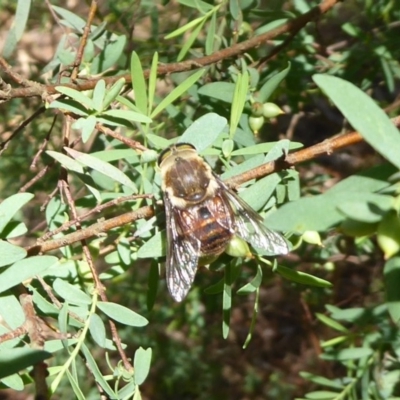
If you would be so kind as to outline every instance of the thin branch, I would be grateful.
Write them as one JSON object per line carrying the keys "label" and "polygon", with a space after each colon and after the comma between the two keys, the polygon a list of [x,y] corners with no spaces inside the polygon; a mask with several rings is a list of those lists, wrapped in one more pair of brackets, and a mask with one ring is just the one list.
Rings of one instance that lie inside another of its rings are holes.
{"label": "thin branch", "polygon": [[[276,28],[265,33],[216,52],[210,55],[181,62],[159,65],[157,71],[157,76],[162,76],[177,72],[189,71],[197,69],[220,62],[220,61],[236,57],[244,53],[253,48],[258,47],[282,34],[298,31],[308,23],[318,18],[342,0],[323,0],[319,5],[313,8],[306,13],[294,19],[287,22]],[[22,97],[30,97],[51,95],[57,93],[54,85],[41,86],[41,85],[37,87],[23,88],[16,88],[5,92],[0,91],[0,100],[7,101],[13,98]],[[104,79],[107,84],[112,84],[123,77],[127,83],[131,83],[131,74],[126,74],[121,76],[107,77],[101,77],[77,83],[64,84],[64,86],[81,91],[93,89],[99,79]],[[145,78],[149,76],[150,70],[144,71]]]}
{"label": "thin branch", "polygon": [[79,45],[76,55],[74,63],[74,67],[71,76],[71,81],[77,78],[79,71],[79,67],[82,61],[83,56],[92,24],[94,18],[98,7],[97,0],[92,0],[91,2],[89,14],[87,20]]}

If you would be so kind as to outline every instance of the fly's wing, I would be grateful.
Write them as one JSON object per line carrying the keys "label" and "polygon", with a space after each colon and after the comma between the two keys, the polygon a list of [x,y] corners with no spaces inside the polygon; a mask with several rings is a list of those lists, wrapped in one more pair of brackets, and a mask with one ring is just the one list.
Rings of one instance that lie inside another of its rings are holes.
{"label": "fly's wing", "polygon": [[269,230],[264,224],[262,219],[259,214],[254,211],[251,207],[218,178],[220,184],[222,189],[221,193],[231,205],[235,216],[236,230],[238,235],[244,240],[249,243],[254,247],[266,251],[270,255],[288,254],[289,248],[287,241],[281,234]]}
{"label": "fly's wing", "polygon": [[167,287],[172,297],[179,302],[185,298],[192,285],[196,273],[200,251],[200,241],[196,238],[192,236],[188,237],[184,237],[180,232],[178,216],[174,214],[171,202],[166,194],[164,198],[166,217],[167,241],[166,272]]}

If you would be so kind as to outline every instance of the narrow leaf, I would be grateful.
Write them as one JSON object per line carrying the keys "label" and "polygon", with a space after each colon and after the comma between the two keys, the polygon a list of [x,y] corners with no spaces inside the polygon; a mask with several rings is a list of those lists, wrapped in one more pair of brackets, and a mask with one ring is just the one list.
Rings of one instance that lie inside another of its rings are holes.
{"label": "narrow leaf", "polygon": [[131,58],[131,69],[132,87],[134,92],[136,105],[143,115],[147,115],[147,93],[145,80],[141,63],[139,58],[136,52],[133,52]]}
{"label": "narrow leaf", "polygon": [[275,271],[285,278],[294,282],[320,287],[332,287],[331,283],[325,280],[309,274],[278,265]]}
{"label": "narrow leaf", "polygon": [[257,97],[259,101],[263,103],[267,101],[271,95],[287,75],[290,70],[292,64],[288,63],[288,67],[283,70],[270,78],[261,88],[259,92]]}
{"label": "narrow leaf", "polygon": [[128,326],[140,327],[144,326],[148,324],[148,320],[142,316],[127,308],[118,304],[109,302],[98,302],[98,308],[102,311],[108,316],[114,320]]}
{"label": "narrow leaf", "polygon": [[103,109],[107,109],[112,102],[114,101],[121,91],[125,84],[125,78],[121,78],[113,84],[112,87],[107,90],[106,93],[103,103]]}
{"label": "narrow leaf", "polygon": [[105,82],[104,79],[100,79],[96,84],[95,88],[94,89],[92,98],[93,106],[94,109],[99,112],[103,110],[103,101],[105,96],[106,88]]}
{"label": "narrow leaf", "polygon": [[168,40],[169,39],[173,38],[182,34],[188,30],[192,29],[193,28],[199,24],[203,22],[204,24],[204,17],[199,17],[193,20],[192,20],[186,24],[172,32],[165,36],[164,38]]}
{"label": "narrow leaf", "polygon": [[115,109],[111,109],[113,110],[108,110],[102,113],[101,115],[105,115],[123,119],[130,121],[146,123],[151,123],[152,119],[148,117],[147,116],[137,112],[129,110]]}
{"label": "narrow leaf", "polygon": [[150,115],[153,107],[153,103],[155,94],[157,77],[158,58],[158,54],[156,51],[153,56],[153,58],[149,76],[148,91],[148,111],[145,115]]}
{"label": "narrow leaf", "polygon": [[93,100],[81,92],[74,89],[68,87],[58,86],[54,88],[59,92],[67,96],[90,109],[94,109],[94,107]]}
{"label": "narrow leaf", "polygon": [[46,153],[59,162],[62,166],[71,171],[72,171],[83,174],[84,173],[84,169],[81,164],[64,154],[53,151],[46,151]]}
{"label": "narrow leaf", "polygon": [[196,72],[190,76],[177,87],[163,99],[153,111],[150,117],[153,118],[157,115],[169,105],[171,104],[185,92],[200,79],[200,77],[204,74],[205,70],[203,69]]}
{"label": "narrow leaf", "polygon": [[84,165],[85,165],[97,171],[118,182],[130,188],[136,193],[137,191],[136,185],[121,171],[117,168],[110,164],[88,154],[82,153],[70,148],[64,148],[66,152],[70,154],[74,158]]}
{"label": "narrow leaf", "polygon": [[15,49],[17,44],[21,38],[25,29],[29,14],[31,6],[31,0],[18,0],[15,18],[7,35],[3,49],[3,57],[7,58],[10,57]]}

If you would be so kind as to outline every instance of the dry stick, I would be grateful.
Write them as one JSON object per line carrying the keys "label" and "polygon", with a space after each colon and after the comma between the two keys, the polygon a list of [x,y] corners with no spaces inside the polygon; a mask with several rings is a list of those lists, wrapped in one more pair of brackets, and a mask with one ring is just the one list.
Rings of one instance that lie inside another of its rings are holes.
{"label": "dry stick", "polygon": [[[313,8],[306,13],[270,31],[216,52],[211,55],[181,62],[159,65],[157,69],[157,75],[161,76],[176,72],[182,72],[197,69],[208,65],[215,64],[226,59],[238,56],[253,48],[257,47],[268,41],[269,41],[282,34],[294,31],[297,31],[303,27],[309,22],[316,19],[328,11],[341,0],[323,0],[319,5]],[[11,89],[8,93],[0,92],[0,100],[6,101],[18,97],[27,97],[42,96],[46,94],[56,94],[55,85],[50,85],[39,88],[21,88]],[[131,82],[131,74],[127,74],[113,77],[101,77],[74,84],[63,84],[63,86],[69,87],[80,91],[93,89],[100,78],[104,79],[107,84],[112,84],[123,77],[127,83]],[[144,72],[145,77],[149,76],[149,69]]]}
{"label": "dry stick", "polygon": [[44,150],[47,146],[48,142],[49,142],[51,133],[55,125],[58,115],[57,113],[53,118],[53,121],[49,130],[47,133],[45,138],[42,144],[34,157],[30,167],[31,170],[35,170],[37,162],[40,156],[43,152]]}
{"label": "dry stick", "polygon": [[39,115],[43,113],[45,110],[45,106],[44,108],[43,106],[38,109],[29,117],[20,124],[13,132],[8,139],[7,138],[4,142],[0,142],[0,156],[4,150],[5,150],[12,139],[19,133],[32,121]]}
{"label": "dry stick", "polygon": [[141,151],[145,151],[149,149],[139,142],[135,141],[124,136],[106,127],[99,123],[96,123],[96,124],[95,128],[99,131],[120,141],[125,144],[129,147],[133,149]]}
{"label": "dry stick", "polygon": [[[263,177],[273,172],[281,170],[295,165],[301,162],[307,161],[323,154],[330,154],[340,149],[363,141],[362,136],[357,132],[350,132],[350,133],[339,135],[315,145],[288,155],[283,161],[273,161],[252,169],[229,179],[226,182],[229,186],[234,187],[250,180]],[[154,215],[154,207],[146,206],[141,208],[101,222],[96,223],[87,228],[78,231],[57,239],[43,243],[39,243],[27,248],[28,254],[32,256],[41,253],[45,253],[74,243],[81,240],[96,236],[102,233],[120,226],[131,223],[142,218],[148,219]],[[392,120],[396,127],[400,127],[400,115]]]}
{"label": "dry stick", "polygon": [[72,81],[77,78],[79,71],[79,67],[81,64],[88,37],[90,33],[91,26],[96,13],[97,7],[97,0],[92,0],[91,2],[90,9],[86,24],[82,35],[76,55],[74,63],[74,67],[71,76]]}
{"label": "dry stick", "polygon": [[42,90],[44,90],[45,86],[34,81],[31,81],[26,79],[16,72],[13,68],[4,58],[0,56],[0,66],[3,71],[15,82],[20,85],[27,87],[36,87]]}
{"label": "dry stick", "polygon": [[154,196],[151,194],[145,194],[141,195],[134,195],[124,196],[117,198],[105,203],[99,205],[85,213],[81,215],[76,219],[69,221],[58,228],[52,231],[48,232],[37,241],[40,243],[42,243],[48,240],[55,235],[66,230],[77,223],[77,222],[81,222],[89,216],[93,214],[98,213],[105,209],[119,204],[127,201],[146,198],[151,198]]}

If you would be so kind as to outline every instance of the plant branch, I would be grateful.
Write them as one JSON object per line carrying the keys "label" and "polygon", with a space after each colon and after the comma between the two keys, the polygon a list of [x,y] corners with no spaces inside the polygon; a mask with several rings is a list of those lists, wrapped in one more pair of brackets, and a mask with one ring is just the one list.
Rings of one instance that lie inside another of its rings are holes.
{"label": "plant branch", "polygon": [[[189,71],[217,63],[223,60],[239,56],[249,50],[260,46],[266,42],[286,33],[297,32],[311,21],[318,19],[323,14],[327,12],[341,0],[323,0],[320,4],[307,12],[294,19],[289,21],[274,29],[245,41],[236,44],[230,47],[217,51],[210,55],[181,62],[159,65],[157,71],[157,76],[162,76],[177,72]],[[7,101],[13,98],[22,97],[33,97],[38,96],[45,97],[49,95],[57,93],[55,89],[56,85],[38,85],[33,87],[10,89],[8,92],[0,91],[0,101]],[[81,91],[93,89],[99,79],[104,79],[107,84],[112,84],[122,77],[124,78],[127,83],[131,83],[131,74],[129,73],[122,76],[106,77],[101,77],[77,83],[63,84],[63,86],[72,88]],[[145,78],[149,76],[150,70],[144,71]]]}

